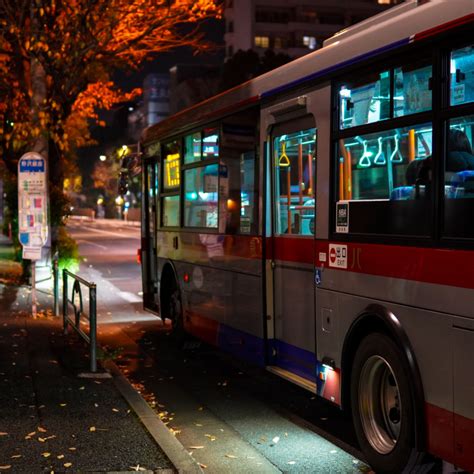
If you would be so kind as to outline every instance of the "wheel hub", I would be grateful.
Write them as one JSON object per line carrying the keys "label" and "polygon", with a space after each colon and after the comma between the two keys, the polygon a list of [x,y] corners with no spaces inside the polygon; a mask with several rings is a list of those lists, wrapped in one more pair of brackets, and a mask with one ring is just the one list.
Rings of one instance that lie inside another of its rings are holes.
{"label": "wheel hub", "polygon": [[362,369],[359,382],[359,407],[361,420],[366,437],[372,448],[381,454],[388,454],[394,449],[400,435],[402,408],[398,384],[391,366],[382,356],[374,355],[367,359]]}

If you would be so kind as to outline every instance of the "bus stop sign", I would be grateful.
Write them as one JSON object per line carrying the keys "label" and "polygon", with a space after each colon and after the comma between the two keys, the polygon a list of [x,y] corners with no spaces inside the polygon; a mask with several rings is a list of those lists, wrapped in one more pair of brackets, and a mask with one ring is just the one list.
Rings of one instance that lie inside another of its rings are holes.
{"label": "bus stop sign", "polygon": [[46,163],[44,158],[39,154],[35,152],[30,152],[23,155],[20,159],[18,165],[18,204],[19,240],[23,247],[23,259],[40,260],[42,247],[46,244],[48,236],[47,207],[47,186]]}

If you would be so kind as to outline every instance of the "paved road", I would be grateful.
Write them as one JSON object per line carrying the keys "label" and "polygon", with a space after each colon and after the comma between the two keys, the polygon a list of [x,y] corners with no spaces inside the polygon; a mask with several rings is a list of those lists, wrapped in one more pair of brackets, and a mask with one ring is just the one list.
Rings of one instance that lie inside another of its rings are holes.
{"label": "paved road", "polygon": [[79,243],[81,255],[86,258],[80,269],[81,275],[96,282],[98,289],[99,336],[110,347],[121,347],[121,357],[118,364],[152,405],[156,406],[161,418],[176,432],[177,437],[209,472],[293,472],[338,473],[368,472],[369,468],[360,461],[351,425],[336,409],[317,399],[310,393],[262,370],[231,359],[219,351],[190,338],[179,345],[169,337],[166,328],[160,319],[142,311],[141,306],[141,279],[140,268],[136,262],[136,250],[139,245],[139,229],[117,225],[75,222],[69,222],[69,231]]}

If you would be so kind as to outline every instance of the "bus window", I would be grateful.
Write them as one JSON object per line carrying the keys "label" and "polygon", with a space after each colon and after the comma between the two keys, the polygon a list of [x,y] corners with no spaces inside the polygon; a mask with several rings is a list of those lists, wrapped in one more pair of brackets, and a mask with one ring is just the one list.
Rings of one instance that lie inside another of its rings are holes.
{"label": "bus window", "polygon": [[313,235],[315,222],[315,202],[314,198],[315,172],[316,129],[312,128],[293,133],[277,136],[273,141],[273,147],[275,170],[275,234],[283,234]]}
{"label": "bus window", "polygon": [[468,216],[472,216],[474,209],[474,157],[473,153],[474,137],[474,114],[450,120],[448,129],[447,150],[445,162],[445,232],[448,237],[474,237],[474,225]]}
{"label": "bus window", "polygon": [[220,208],[223,231],[228,234],[256,234],[258,230],[258,177],[256,148],[258,144],[258,109],[250,109],[228,118],[222,123],[222,137],[220,179]]}
{"label": "bus window", "polygon": [[383,71],[383,72],[366,77],[359,81],[346,83],[340,86],[339,93],[340,129],[345,129],[366,124],[371,123],[390,118],[390,71]]}
{"label": "bus window", "polygon": [[240,229],[240,233],[245,234],[257,233],[257,222],[256,218],[257,214],[258,199],[256,183],[256,159],[254,150],[241,154],[240,161],[240,175],[241,179],[240,188],[240,220],[239,225]]}
{"label": "bus window", "polygon": [[162,199],[162,223],[163,227],[178,227],[180,224],[180,199],[179,195],[175,196],[167,196]]}
{"label": "bus window", "polygon": [[213,228],[218,228],[218,188],[219,180],[217,164],[202,167],[185,170],[184,216],[184,227]]}
{"label": "bus window", "polygon": [[185,136],[184,141],[184,164],[189,164],[200,161],[202,157],[202,151],[201,147],[202,145],[201,134],[202,133],[198,132]]}
{"label": "bus window", "polygon": [[202,159],[211,159],[219,157],[219,134],[217,128],[212,128],[210,129],[205,129],[204,131],[202,147]]}
{"label": "bus window", "polygon": [[349,232],[364,233],[425,235],[429,233],[431,214],[430,206],[432,165],[432,124],[422,124],[343,139],[339,140],[338,152],[338,201],[349,201],[350,225]]}
{"label": "bus window", "polygon": [[432,79],[432,65],[427,65],[421,68],[419,61],[415,65],[405,65],[395,69],[394,76],[395,85],[394,86],[394,116],[398,117],[407,115],[431,110],[432,106],[431,77]]}
{"label": "bus window", "polygon": [[467,47],[452,51],[450,58],[450,105],[458,105],[474,101],[474,46],[472,45]]}

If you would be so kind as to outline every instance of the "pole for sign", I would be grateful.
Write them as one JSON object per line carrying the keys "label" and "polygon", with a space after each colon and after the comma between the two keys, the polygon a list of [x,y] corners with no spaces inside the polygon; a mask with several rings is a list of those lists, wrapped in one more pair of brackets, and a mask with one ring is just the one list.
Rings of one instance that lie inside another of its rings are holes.
{"label": "pole for sign", "polygon": [[32,260],[31,262],[32,280],[32,290],[31,294],[32,298],[32,315],[34,319],[36,319],[37,313],[36,289],[36,261]]}

